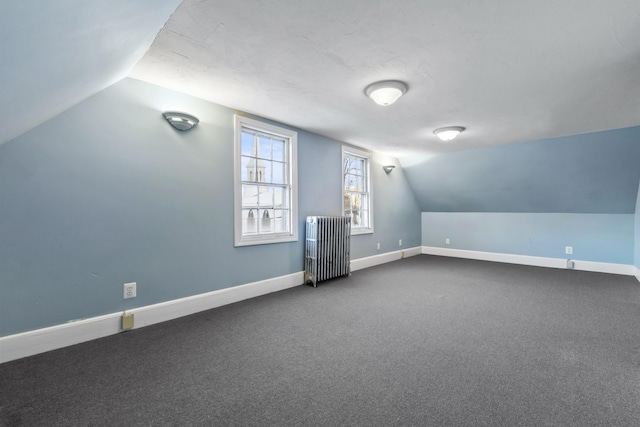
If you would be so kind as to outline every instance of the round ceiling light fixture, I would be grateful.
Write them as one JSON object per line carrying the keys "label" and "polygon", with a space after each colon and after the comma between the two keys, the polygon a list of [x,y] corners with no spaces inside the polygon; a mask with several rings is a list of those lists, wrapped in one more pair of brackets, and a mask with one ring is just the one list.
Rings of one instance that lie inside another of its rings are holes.
{"label": "round ceiling light fixture", "polygon": [[392,104],[398,100],[403,95],[407,92],[408,88],[407,84],[401,81],[391,80],[386,81],[374,82],[365,88],[365,94],[378,104],[382,106],[387,106]]}
{"label": "round ceiling light fixture", "polygon": [[443,141],[447,142],[456,138],[459,134],[465,130],[465,127],[455,126],[451,126],[449,127],[445,127],[434,130],[434,134],[439,137]]}

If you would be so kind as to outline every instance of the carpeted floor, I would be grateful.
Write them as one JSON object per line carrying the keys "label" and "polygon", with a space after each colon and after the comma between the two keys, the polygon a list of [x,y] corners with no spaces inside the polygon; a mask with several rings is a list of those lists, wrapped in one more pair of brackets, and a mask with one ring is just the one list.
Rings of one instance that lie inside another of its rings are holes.
{"label": "carpeted floor", "polygon": [[640,283],[632,277],[494,263],[423,255],[360,271],[347,278],[321,283],[318,288],[302,286],[172,321],[0,365],[0,426],[156,426],[160,425],[271,426],[640,426]]}

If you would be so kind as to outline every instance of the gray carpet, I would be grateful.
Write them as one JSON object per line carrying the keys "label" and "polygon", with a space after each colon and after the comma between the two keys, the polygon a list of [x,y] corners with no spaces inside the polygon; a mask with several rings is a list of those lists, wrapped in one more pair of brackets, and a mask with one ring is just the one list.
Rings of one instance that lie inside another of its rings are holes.
{"label": "gray carpet", "polygon": [[316,287],[302,286],[149,327],[0,365],[0,426],[100,425],[333,426],[636,426],[640,425],[640,284],[632,277],[428,256],[419,256],[352,273],[352,277],[325,282]]}

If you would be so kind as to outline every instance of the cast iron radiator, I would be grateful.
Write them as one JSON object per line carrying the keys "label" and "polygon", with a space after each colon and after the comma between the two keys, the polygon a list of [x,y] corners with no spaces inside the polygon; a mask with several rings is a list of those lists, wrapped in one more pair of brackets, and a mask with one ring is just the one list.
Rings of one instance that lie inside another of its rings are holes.
{"label": "cast iron radiator", "polygon": [[318,282],[350,274],[350,242],[351,218],[344,216],[308,216],[306,222],[306,243],[305,266],[305,283],[311,283],[316,287]]}

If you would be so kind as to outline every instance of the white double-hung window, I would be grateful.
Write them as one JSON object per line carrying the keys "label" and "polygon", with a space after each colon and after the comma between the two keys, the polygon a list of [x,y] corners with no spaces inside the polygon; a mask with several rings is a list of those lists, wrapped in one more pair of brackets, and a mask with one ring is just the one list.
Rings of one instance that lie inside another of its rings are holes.
{"label": "white double-hung window", "polygon": [[293,131],[240,116],[235,116],[235,161],[234,165],[235,181],[234,189],[235,203],[235,246],[241,246],[296,241],[298,237],[297,212],[297,133]]}
{"label": "white double-hung window", "polygon": [[373,233],[372,196],[370,177],[370,172],[371,154],[364,151],[353,148],[343,147],[342,152],[343,196],[343,211],[345,216],[351,217],[351,226],[352,234],[356,234]]}

